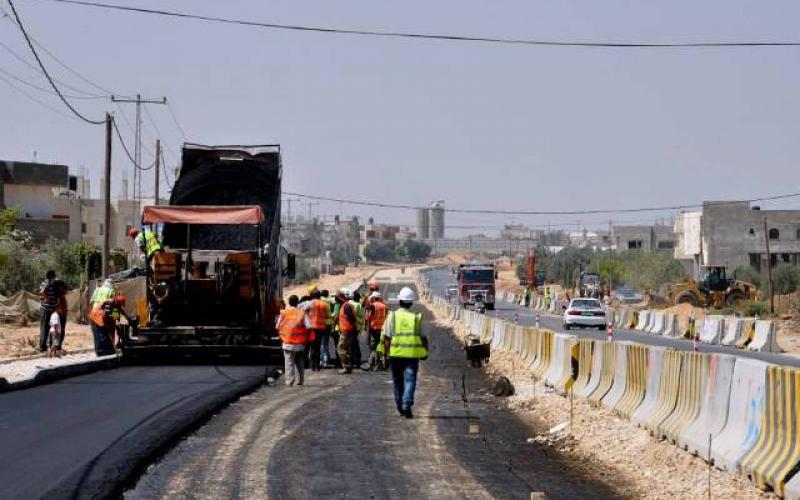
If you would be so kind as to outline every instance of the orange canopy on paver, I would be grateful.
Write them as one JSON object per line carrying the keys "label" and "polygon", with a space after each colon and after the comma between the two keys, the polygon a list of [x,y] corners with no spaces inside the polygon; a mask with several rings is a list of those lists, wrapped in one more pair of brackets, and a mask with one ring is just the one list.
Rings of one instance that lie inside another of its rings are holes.
{"label": "orange canopy on paver", "polygon": [[264,220],[264,215],[260,206],[147,206],[143,208],[142,224],[167,223],[200,224],[261,224]]}

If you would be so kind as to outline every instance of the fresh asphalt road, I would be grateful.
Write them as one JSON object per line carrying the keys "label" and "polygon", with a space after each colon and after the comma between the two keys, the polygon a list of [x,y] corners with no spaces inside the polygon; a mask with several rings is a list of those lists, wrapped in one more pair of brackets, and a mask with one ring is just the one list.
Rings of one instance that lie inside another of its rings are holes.
{"label": "fresh asphalt road", "polygon": [[[734,347],[704,344],[700,343],[699,348],[700,352],[728,354],[752,358],[775,364],[796,367],[800,367],[800,359],[782,354],[741,350]],[[694,345],[691,341],[683,339],[675,339],[624,329],[613,329],[614,340],[635,342],[649,345],[666,347],[678,350],[692,350]],[[586,329],[564,330],[561,316],[546,314],[540,314],[540,326],[559,333],[565,333],[598,340],[606,340],[608,334],[604,331]],[[520,324],[527,326],[535,325],[536,312],[518,305],[498,302],[495,311],[487,311],[490,315],[513,321],[516,314]],[[445,289],[455,281],[455,277],[446,269],[437,269],[425,274],[430,279],[429,286],[433,294],[443,297]]]}
{"label": "fresh asphalt road", "polygon": [[170,443],[177,431],[194,423],[199,415],[205,415],[234,396],[260,384],[265,376],[265,366],[146,366],[124,367],[72,378],[48,385],[0,394],[0,499],[63,498],[104,498],[117,493],[120,486],[138,472],[135,467]]}

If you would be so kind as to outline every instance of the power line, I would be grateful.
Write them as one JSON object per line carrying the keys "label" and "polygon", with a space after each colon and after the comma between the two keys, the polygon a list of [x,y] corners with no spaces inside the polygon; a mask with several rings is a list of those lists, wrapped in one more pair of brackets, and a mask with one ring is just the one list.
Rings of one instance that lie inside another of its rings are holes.
{"label": "power line", "polygon": [[57,94],[60,99],[70,111],[82,120],[89,124],[98,125],[104,124],[106,120],[92,120],[87,118],[76,109],[63,95],[58,87],[55,83],[45,67],[38,54],[27,32],[24,27],[15,7],[13,0],[7,0],[11,9],[18,26],[26,41],[40,68],[46,77],[48,81]]}
{"label": "power line", "polygon": [[[772,201],[789,198],[800,197],[800,192],[773,196],[754,198],[748,200],[713,202],[698,204],[677,205],[657,207],[647,207],[620,209],[563,210],[555,211],[502,210],[480,209],[456,209],[442,208],[443,211],[453,213],[507,215],[580,215],[649,212],[674,211],[695,208],[700,208],[704,206],[715,206],[736,204],[744,202],[757,202]],[[288,192],[284,191],[283,195],[296,196],[304,198],[345,204],[383,208],[414,210],[427,207],[399,204],[393,204],[319,196],[300,193]]]}
{"label": "power line", "polygon": [[109,4],[82,0],[49,0],[55,2],[97,8],[212,22],[278,30],[313,32],[342,35],[420,39],[461,42],[476,42],[500,44],[547,46],[610,48],[693,48],[716,47],[751,47],[774,46],[800,46],[799,41],[763,41],[719,42],[715,41],[650,43],[640,42],[592,42],[522,39],[441,34],[335,28],[315,26],[280,24],[195,14],[175,11]]}
{"label": "power line", "polygon": [[[0,68],[0,73],[4,74],[8,77],[22,84],[39,91],[53,95],[55,94],[52,90],[39,86],[35,84],[17,76],[9,71],[2,68]],[[101,97],[83,96],[72,95],[68,94],[63,94],[67,97],[74,99],[91,99],[106,98],[103,96]]]}
{"label": "power line", "polygon": [[187,135],[184,130],[177,118],[177,117],[169,101],[167,103],[167,108],[172,119],[177,128],[180,132],[184,140],[187,141]]}
{"label": "power line", "polygon": [[149,170],[153,168],[155,164],[155,161],[148,167],[142,167],[139,165],[131,154],[126,144],[123,139],[120,131],[116,123],[116,120],[112,120],[113,127],[118,138],[127,157],[133,166],[137,169],[141,171],[145,171]]}
{"label": "power line", "polygon": [[72,115],[68,114],[33,96],[24,90],[14,84],[9,80],[2,76],[0,76],[0,81],[2,81],[29,99],[38,104],[49,110],[62,116],[68,118],[72,120],[78,120]]}

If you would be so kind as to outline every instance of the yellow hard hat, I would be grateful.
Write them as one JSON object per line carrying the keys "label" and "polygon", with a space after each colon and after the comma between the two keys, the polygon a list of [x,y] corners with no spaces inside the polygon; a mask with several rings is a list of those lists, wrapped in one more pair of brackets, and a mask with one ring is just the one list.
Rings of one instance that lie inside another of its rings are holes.
{"label": "yellow hard hat", "polygon": [[309,294],[309,295],[316,291],[317,291],[318,288],[317,285],[313,284],[307,287],[307,294]]}

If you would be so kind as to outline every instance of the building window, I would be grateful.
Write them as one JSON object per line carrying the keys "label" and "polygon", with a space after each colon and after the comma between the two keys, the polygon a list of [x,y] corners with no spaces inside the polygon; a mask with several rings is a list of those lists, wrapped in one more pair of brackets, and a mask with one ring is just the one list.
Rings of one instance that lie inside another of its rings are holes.
{"label": "building window", "polygon": [[629,240],[627,244],[629,250],[630,249],[641,249],[642,247],[642,240]]}
{"label": "building window", "polygon": [[85,223],[81,223],[81,232],[82,234],[86,234],[87,230],[87,224]]}
{"label": "building window", "polygon": [[673,249],[674,247],[674,242],[672,241],[659,241],[658,244],[658,249],[663,250]]}
{"label": "building window", "polygon": [[796,231],[796,239],[800,240],[800,229],[799,227]]}
{"label": "building window", "polygon": [[760,272],[761,268],[761,254],[757,253],[750,253],[749,255],[750,265],[752,268],[759,272]]}
{"label": "building window", "polygon": [[751,236],[755,236],[755,228],[751,227],[749,230],[749,235]]}
{"label": "building window", "polygon": [[776,228],[771,228],[773,229],[769,229],[768,236],[770,240],[779,240],[779,230]]}
{"label": "building window", "polygon": [[99,226],[99,235],[101,235],[101,237],[104,233],[104,227],[103,223],[100,223]]}

